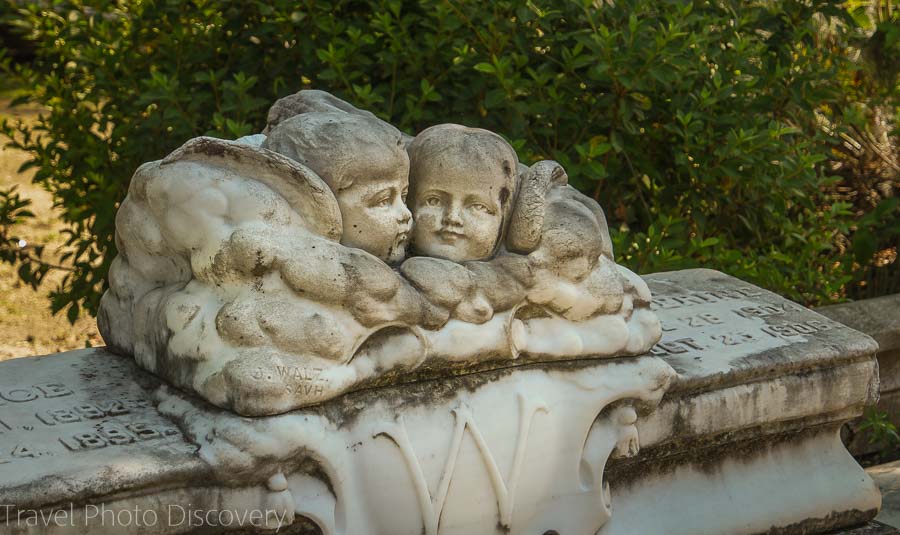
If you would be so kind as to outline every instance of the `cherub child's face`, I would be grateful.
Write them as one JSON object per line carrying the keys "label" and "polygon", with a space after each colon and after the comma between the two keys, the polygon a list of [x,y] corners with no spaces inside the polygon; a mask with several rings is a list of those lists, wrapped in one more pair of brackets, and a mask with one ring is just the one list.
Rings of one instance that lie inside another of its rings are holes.
{"label": "cherub child's face", "polygon": [[337,192],[336,196],[341,211],[343,222],[343,231],[342,244],[364,250],[389,263],[399,263],[404,259],[411,229],[411,214],[405,203],[408,186],[408,160],[399,160],[388,166],[372,166],[371,162],[359,162],[346,169],[345,173],[354,173],[352,185]]}
{"label": "cherub child's face", "polygon": [[404,202],[408,188],[409,158],[401,142],[402,134],[389,125],[372,117],[337,111],[302,113],[283,121],[273,128],[262,147],[275,151],[307,166],[321,177],[335,195],[341,213],[343,225],[341,243],[347,246],[361,249],[389,263],[400,263],[404,258],[411,228],[411,214]]}
{"label": "cherub child's face", "polygon": [[482,173],[473,173],[462,165],[455,166],[423,169],[416,178],[415,197],[411,205],[415,223],[413,233],[413,238],[416,249],[420,254],[456,261],[482,260],[491,257],[499,237],[503,220],[501,197],[506,180],[502,173],[492,169]]}

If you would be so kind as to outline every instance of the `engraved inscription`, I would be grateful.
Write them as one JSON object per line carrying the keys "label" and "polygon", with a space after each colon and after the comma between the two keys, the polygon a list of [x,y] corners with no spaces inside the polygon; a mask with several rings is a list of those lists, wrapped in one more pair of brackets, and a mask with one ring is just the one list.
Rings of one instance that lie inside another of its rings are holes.
{"label": "engraved inscription", "polygon": [[691,292],[687,294],[678,296],[663,296],[655,297],[651,305],[651,309],[655,310],[664,309],[672,309],[692,305],[713,303],[730,300],[740,300],[757,297],[763,295],[762,291],[756,288],[750,287],[742,287],[744,288]]}
{"label": "engraved inscription", "polygon": [[314,396],[324,395],[325,392],[323,384],[305,384],[301,383],[296,385],[287,385],[286,390],[293,395]]}
{"label": "engraved inscription", "polygon": [[684,317],[678,319],[683,323],[689,327],[704,327],[708,325],[716,325],[724,323],[723,321],[715,315],[710,313],[703,313],[692,316]]}
{"label": "engraved inscription", "polygon": [[762,328],[762,331],[773,337],[779,337],[786,338],[814,334],[818,332],[822,332],[830,329],[831,327],[825,323],[817,320],[810,320],[805,322],[784,324],[782,325],[772,325]]}
{"label": "engraved inscription", "polygon": [[25,442],[27,443],[18,443],[1,451],[0,452],[0,465],[9,463],[16,459],[32,459],[46,454],[46,452],[39,450],[34,444]]}
{"label": "engraved inscription", "polygon": [[758,338],[750,333],[744,332],[737,332],[733,333],[728,333],[712,335],[709,337],[712,339],[719,342],[724,345],[729,346],[739,345],[745,343],[756,341]]}
{"label": "engraved inscription", "polygon": [[60,437],[59,441],[70,451],[78,451],[103,448],[108,446],[125,445],[141,441],[147,441],[177,435],[178,429],[162,426],[155,426],[144,423],[135,423],[122,425],[117,423],[103,422],[92,432],[77,433],[67,437]]}
{"label": "engraved inscription", "polygon": [[[325,382],[322,376],[323,368],[302,366],[286,366],[283,365],[274,367],[275,374],[280,377],[310,382]],[[258,367],[252,372],[252,377],[256,379],[271,379],[271,373],[262,367]]]}
{"label": "engraved inscription", "polygon": [[46,398],[54,398],[66,396],[73,394],[72,390],[60,383],[43,383],[25,387],[0,388],[0,399],[14,403],[23,403]]}
{"label": "engraved inscription", "polygon": [[39,396],[31,389],[19,388],[13,388],[15,389],[0,390],[0,398],[4,399],[8,401],[17,403],[30,401],[35,399]]}
{"label": "engraved inscription", "polygon": [[319,368],[299,366],[276,366],[276,370],[279,376],[311,382],[319,382],[323,380],[321,376],[323,369]]}
{"label": "engraved inscription", "polygon": [[52,409],[35,413],[36,418],[43,424],[51,426],[59,424],[64,424],[81,422],[87,420],[101,419],[107,417],[128,414],[130,411],[122,401],[118,400],[112,400],[97,404],[84,404],[78,405],[72,408],[62,408]]}
{"label": "engraved inscription", "polygon": [[34,388],[38,390],[47,398],[54,398],[72,395],[74,392],[64,385],[59,383],[46,383],[35,385]]}
{"label": "engraved inscription", "polygon": [[686,353],[692,350],[702,351],[706,348],[700,345],[694,338],[689,337],[665,342],[661,342],[657,344],[651,349],[650,353],[657,356]]}
{"label": "engraved inscription", "polygon": [[651,355],[659,356],[683,354],[693,351],[703,351],[719,346],[735,346],[752,342],[759,341],[763,334],[775,338],[786,339],[792,337],[812,334],[830,329],[825,323],[815,320],[805,322],[780,325],[771,325],[758,328],[758,334],[747,330],[709,334],[706,338],[712,343],[707,344],[699,341],[695,338],[687,337],[658,343],[650,351]]}
{"label": "engraved inscription", "polygon": [[[763,292],[749,288],[725,291],[694,292],[681,296],[660,298],[662,311],[660,317],[664,337],[649,353],[658,356],[700,357],[692,354],[708,351],[721,351],[755,342],[761,347],[773,347],[803,340],[803,336],[812,335],[830,329],[829,325],[824,321],[814,319],[798,321],[805,309],[791,302],[767,303],[746,299]],[[690,314],[676,309],[691,305]],[[727,298],[738,302],[727,303]],[[726,355],[738,355],[726,351]]]}
{"label": "engraved inscription", "polygon": [[[165,423],[157,423],[152,413],[147,415],[147,422],[140,416],[145,409],[153,405],[147,400],[137,399],[132,400],[112,399],[91,402],[67,398],[76,393],[60,383],[44,383],[22,388],[4,388],[5,400],[12,402],[0,409],[4,419],[0,424],[0,437],[6,438],[6,442],[0,441],[0,466],[31,461],[44,456],[51,456],[98,449],[113,446],[122,446],[178,436],[181,432]],[[28,402],[36,403],[35,410],[29,411]]]}
{"label": "engraved inscription", "polygon": [[33,450],[27,445],[18,444],[13,450],[11,454],[13,457],[22,458],[33,458],[39,455],[36,451]]}
{"label": "engraved inscription", "polygon": [[291,395],[310,397],[324,396],[327,379],[322,376],[324,368],[304,366],[285,366],[281,365],[268,370],[262,367],[258,367],[251,373],[254,379],[271,381],[275,376],[292,382],[285,385],[286,391]]}
{"label": "engraved inscription", "polygon": [[802,309],[790,303],[782,303],[780,304],[767,304],[763,305],[742,307],[731,312],[743,318],[762,317],[777,315],[782,315],[790,311],[797,311]]}

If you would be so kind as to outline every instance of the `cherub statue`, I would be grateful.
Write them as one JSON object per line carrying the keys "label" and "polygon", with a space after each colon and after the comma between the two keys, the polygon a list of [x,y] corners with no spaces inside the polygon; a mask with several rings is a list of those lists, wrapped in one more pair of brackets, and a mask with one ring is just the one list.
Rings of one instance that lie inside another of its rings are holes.
{"label": "cherub statue", "polygon": [[448,124],[429,127],[409,144],[411,205],[414,216],[413,248],[422,256],[408,259],[401,268],[404,275],[434,303],[451,310],[451,322],[431,337],[431,354],[449,359],[468,358],[465,340],[480,340],[473,353],[528,354],[561,357],[580,355],[610,355],[642,352],[659,337],[659,326],[649,308],[649,291],[641,279],[615,264],[605,218],[599,204],[568,186],[566,174],[556,162],[544,161],[518,172],[520,167],[514,150],[501,137],[489,131]]}
{"label": "cherub statue", "polygon": [[[110,289],[102,300],[98,324],[111,350],[133,356],[141,366],[219,406],[250,416],[276,414],[311,404],[421,368],[437,370],[514,358],[549,359],[613,356],[646,352],[659,336],[659,324],[649,308],[650,292],[640,278],[615,264],[604,215],[598,204],[567,185],[566,173],[553,161],[521,166],[512,147],[494,132],[455,125],[437,125],[411,138],[380,119],[323,92],[300,92],[273,105],[265,133],[235,141],[194,138],[163,160],[139,167],[117,217],[118,256],[110,269]],[[415,257],[407,258],[410,236]]]}
{"label": "cherub statue", "polygon": [[[277,413],[326,399],[374,374],[374,366],[364,358],[346,366],[362,344],[381,330],[433,328],[442,325],[449,315],[429,302],[385,262],[402,259],[411,216],[403,203],[407,180],[408,157],[399,143],[400,133],[381,122],[349,115],[333,118],[310,113],[294,138],[272,132],[271,145],[282,150],[301,149],[304,142],[320,143],[315,154],[291,153],[322,172],[327,182],[306,165],[270,150],[211,138],[193,139],[162,161],[146,164],[137,171],[116,220],[119,254],[110,272],[110,289],[102,300],[98,324],[111,350],[134,356],[139,364],[183,388],[197,392],[212,403],[250,415]],[[424,357],[420,347],[402,354]],[[336,159],[320,158],[331,149]]]}
{"label": "cherub statue", "polygon": [[403,146],[400,132],[388,124],[373,118],[341,112],[314,112],[300,114],[284,121],[270,131],[262,147],[286,156],[312,169],[329,187],[335,195],[340,209],[343,227],[341,244],[367,251],[385,262],[396,264],[404,260],[411,226],[411,214],[405,203],[408,190],[409,158]]}
{"label": "cherub statue", "polygon": [[508,222],[518,183],[516,153],[500,136],[486,130],[451,124],[432,126],[420,133],[409,146],[412,199],[411,208],[415,214],[414,240],[416,251],[421,255],[458,262],[491,259],[499,248]]}

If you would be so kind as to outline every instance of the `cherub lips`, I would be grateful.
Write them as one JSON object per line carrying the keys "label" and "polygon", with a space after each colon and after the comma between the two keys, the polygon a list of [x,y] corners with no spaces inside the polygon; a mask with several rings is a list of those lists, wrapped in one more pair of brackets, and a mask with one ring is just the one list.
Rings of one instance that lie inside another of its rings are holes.
{"label": "cherub lips", "polygon": [[446,242],[452,243],[458,240],[463,239],[466,237],[463,233],[445,229],[436,232],[437,236],[442,240]]}

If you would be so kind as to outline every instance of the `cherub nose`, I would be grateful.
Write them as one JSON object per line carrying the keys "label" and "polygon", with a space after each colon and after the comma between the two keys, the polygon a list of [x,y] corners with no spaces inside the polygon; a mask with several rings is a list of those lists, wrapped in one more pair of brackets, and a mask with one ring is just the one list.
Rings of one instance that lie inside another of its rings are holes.
{"label": "cherub nose", "polygon": [[400,224],[405,224],[411,221],[412,215],[409,209],[405,203],[401,199],[399,202],[397,207],[398,211],[398,215],[397,219]]}
{"label": "cherub nose", "polygon": [[453,226],[458,226],[462,225],[462,221],[460,215],[460,208],[457,206],[451,206],[444,212],[443,223],[444,225]]}

